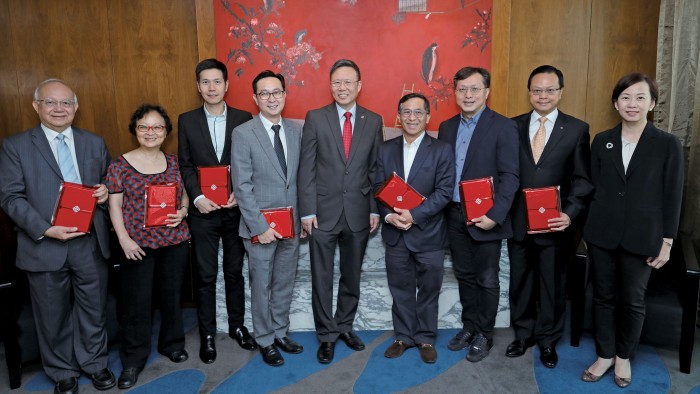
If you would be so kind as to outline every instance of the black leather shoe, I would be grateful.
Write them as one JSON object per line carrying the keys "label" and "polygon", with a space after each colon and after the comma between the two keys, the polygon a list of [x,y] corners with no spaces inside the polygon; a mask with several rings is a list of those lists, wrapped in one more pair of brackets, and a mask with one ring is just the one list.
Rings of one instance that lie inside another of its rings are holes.
{"label": "black leather shoe", "polygon": [[125,368],[122,372],[118,380],[118,389],[128,389],[134,386],[138,380],[138,376],[142,369],[140,368]]}
{"label": "black leather shoe", "polygon": [[289,338],[286,336],[282,338],[275,338],[274,343],[278,348],[287,353],[293,354],[297,354],[303,352],[303,346]]}
{"label": "black leather shoe", "polygon": [[335,342],[321,342],[321,343],[317,352],[317,357],[318,361],[322,364],[327,364],[331,363],[334,357]]}
{"label": "black leather shoe", "polygon": [[474,336],[474,338],[470,345],[470,347],[466,357],[467,360],[471,362],[478,362],[482,360],[488,356],[489,352],[493,345],[492,339],[487,339],[483,334],[479,333]]}
{"label": "black leather shoe", "polygon": [[257,350],[257,345],[255,341],[249,333],[249,332],[245,326],[240,326],[233,329],[233,331],[229,332],[229,336],[237,341],[240,347],[247,350]]}
{"label": "black leather shoe", "polygon": [[464,329],[458,332],[449,342],[447,346],[449,350],[456,351],[463,349],[469,346],[473,339],[474,335],[470,330]]}
{"label": "black leather shoe", "polygon": [[350,332],[340,334],[339,337],[348,347],[356,351],[360,351],[365,349],[365,345],[362,341],[353,331],[348,331]]}
{"label": "black leather shoe", "polygon": [[108,390],[112,388],[116,385],[116,379],[113,373],[108,369],[106,368],[90,375],[93,384],[96,389],[101,391]]}
{"label": "black leather shoe", "polygon": [[517,338],[509,344],[506,350],[506,356],[512,358],[521,356],[525,354],[528,348],[532,347],[535,344],[533,339],[529,339],[523,340]]}
{"label": "black leather shoe", "polygon": [[558,362],[558,356],[554,347],[545,346],[547,347],[540,347],[540,360],[546,368],[555,368]]}
{"label": "black leather shoe", "polygon": [[77,394],[79,389],[77,376],[71,378],[63,379],[56,383],[54,391],[55,394]]}
{"label": "black leather shoe", "polygon": [[274,366],[280,366],[285,363],[283,358],[274,344],[273,345],[267,346],[263,348],[261,346],[260,350],[264,362],[269,365]]}
{"label": "black leather shoe", "polygon": [[214,335],[205,335],[201,340],[200,345],[199,356],[202,362],[206,364],[211,364],[216,360],[217,354]]}
{"label": "black leather shoe", "polygon": [[184,350],[180,350],[169,353],[159,352],[161,354],[165,356],[173,362],[176,363],[181,363],[187,360],[188,359],[188,355],[187,351],[183,349]]}

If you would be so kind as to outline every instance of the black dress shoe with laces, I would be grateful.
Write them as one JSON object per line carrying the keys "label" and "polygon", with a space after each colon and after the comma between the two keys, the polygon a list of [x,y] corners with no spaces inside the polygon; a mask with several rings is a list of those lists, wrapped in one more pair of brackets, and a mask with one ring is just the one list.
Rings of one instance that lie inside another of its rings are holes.
{"label": "black dress shoe with laces", "polygon": [[116,379],[113,373],[109,369],[105,368],[104,369],[90,375],[93,384],[96,389],[101,391],[108,390],[112,388],[116,385]]}
{"label": "black dress shoe with laces", "polygon": [[269,365],[274,366],[280,366],[285,363],[283,358],[274,344],[265,347],[261,347],[260,350],[264,362]]}
{"label": "black dress shoe with laces", "polygon": [[483,334],[479,333],[474,336],[474,338],[470,345],[469,350],[467,354],[466,359],[471,362],[478,362],[482,360],[488,356],[489,352],[493,345],[493,339],[487,339]]}
{"label": "black dress shoe with laces", "polygon": [[213,363],[216,360],[217,354],[214,335],[205,335],[201,340],[199,354],[201,361],[207,364]]}
{"label": "black dress shoe with laces", "polygon": [[456,351],[461,350],[469,346],[474,336],[473,332],[466,329],[463,329],[456,334],[449,342],[447,346],[449,350]]}
{"label": "black dress shoe with laces", "polygon": [[353,331],[350,331],[345,333],[340,334],[338,338],[342,340],[348,347],[356,351],[360,351],[365,349],[365,345],[362,341]]}
{"label": "black dress shoe with laces", "polygon": [[160,354],[166,356],[171,361],[175,363],[180,363],[185,362],[188,358],[188,354],[186,350],[182,349],[182,350],[175,351],[170,353],[162,352],[159,351]]}
{"label": "black dress shoe with laces", "polygon": [[556,351],[554,347],[550,346],[540,346],[540,360],[546,368],[555,368],[558,362],[558,356]]}
{"label": "black dress shoe with laces", "polygon": [[335,342],[321,342],[321,343],[317,352],[317,358],[320,364],[327,364],[331,363],[334,357]]}
{"label": "black dress shoe with laces", "polygon": [[134,386],[138,380],[138,376],[142,369],[133,367],[131,368],[125,368],[122,372],[118,380],[118,389],[128,389]]}
{"label": "black dress shoe with laces", "polygon": [[534,339],[528,339],[522,340],[517,338],[509,344],[506,350],[506,356],[512,358],[521,356],[525,354],[528,348],[534,346]]}
{"label": "black dress shoe with laces", "polygon": [[79,389],[77,376],[71,378],[63,379],[56,383],[54,390],[54,394],[77,394]]}
{"label": "black dress shoe with laces", "polygon": [[303,346],[286,336],[282,338],[275,338],[274,343],[278,348],[287,353],[293,354],[297,354],[303,352]]}
{"label": "black dress shoe with laces", "polygon": [[252,351],[258,348],[256,343],[252,336],[249,333],[248,329],[244,326],[240,326],[235,328],[229,332],[229,336],[237,341],[240,347],[246,350],[250,350]]}

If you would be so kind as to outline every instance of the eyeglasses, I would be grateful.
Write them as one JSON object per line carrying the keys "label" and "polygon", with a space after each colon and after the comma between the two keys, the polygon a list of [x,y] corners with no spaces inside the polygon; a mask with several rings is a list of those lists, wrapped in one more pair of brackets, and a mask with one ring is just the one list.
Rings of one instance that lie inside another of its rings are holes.
{"label": "eyeglasses", "polygon": [[426,112],[422,110],[415,110],[405,109],[400,111],[400,116],[407,119],[411,117],[412,114],[416,119],[421,119],[426,116]]}
{"label": "eyeglasses", "polygon": [[157,124],[155,125],[138,125],[136,126],[136,130],[141,133],[146,133],[150,130],[158,134],[162,133],[165,129],[165,126]]}
{"label": "eyeglasses", "polygon": [[342,86],[351,87],[358,82],[360,81],[358,80],[354,81],[350,80],[334,80],[336,81],[331,81],[331,86],[336,89],[341,87]]}
{"label": "eyeglasses", "polygon": [[542,94],[542,93],[546,93],[546,95],[550,96],[554,95],[557,91],[561,90],[561,88],[549,88],[547,89],[534,89],[530,90],[530,93],[535,96],[538,96]]}
{"label": "eyeglasses", "polygon": [[477,94],[483,90],[488,88],[468,87],[466,88],[460,88],[455,90],[456,93],[460,95],[466,95],[467,93],[468,92],[472,94]]}
{"label": "eyeglasses", "polygon": [[72,108],[76,101],[72,100],[57,100],[49,98],[45,99],[41,99],[36,101],[44,104],[44,105],[49,108],[54,108],[58,106],[65,108]]}
{"label": "eyeglasses", "polygon": [[259,98],[263,100],[268,100],[271,96],[277,99],[281,98],[285,95],[285,91],[279,90],[275,90],[277,91],[270,92],[264,91],[256,94],[258,98]]}

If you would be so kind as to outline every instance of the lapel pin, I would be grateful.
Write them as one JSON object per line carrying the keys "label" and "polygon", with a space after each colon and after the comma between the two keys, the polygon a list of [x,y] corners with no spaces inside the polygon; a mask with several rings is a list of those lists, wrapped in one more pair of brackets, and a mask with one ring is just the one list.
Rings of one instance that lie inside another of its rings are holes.
{"label": "lapel pin", "polygon": [[606,148],[608,149],[612,149],[613,147],[613,143],[609,142],[606,144]]}
{"label": "lapel pin", "polygon": [[361,119],[364,119],[365,116],[363,115],[362,114]]}

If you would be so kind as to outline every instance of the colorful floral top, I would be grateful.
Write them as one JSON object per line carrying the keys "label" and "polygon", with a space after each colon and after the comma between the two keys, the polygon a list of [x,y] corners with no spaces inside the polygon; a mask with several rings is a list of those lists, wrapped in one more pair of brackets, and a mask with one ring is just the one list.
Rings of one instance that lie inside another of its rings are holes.
{"label": "colorful floral top", "polygon": [[154,249],[177,244],[190,239],[190,233],[186,220],[174,228],[165,226],[159,227],[144,228],[145,218],[145,193],[147,184],[172,182],[180,185],[177,194],[177,202],[181,201],[184,190],[182,180],[176,155],[165,153],[167,167],[164,172],[156,174],[143,174],[139,172],[122,156],[110,164],[108,171],[106,185],[110,194],[123,193],[123,201],[122,208],[124,224],[128,234],[139,246]]}

